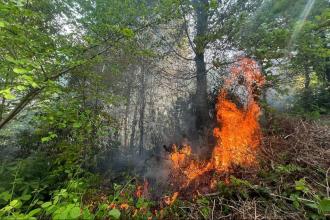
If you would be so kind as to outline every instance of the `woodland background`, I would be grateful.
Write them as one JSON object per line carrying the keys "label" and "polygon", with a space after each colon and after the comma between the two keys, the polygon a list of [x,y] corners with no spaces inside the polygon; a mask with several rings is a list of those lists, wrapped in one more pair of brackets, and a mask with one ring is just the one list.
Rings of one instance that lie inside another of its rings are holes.
{"label": "woodland background", "polygon": [[[7,219],[129,219],[166,218],[171,219],[258,218],[301,218],[324,219],[330,208],[328,176],[329,172],[330,52],[330,4],[328,0],[68,0],[0,0],[0,218]],[[259,96],[263,114],[260,120],[264,130],[265,165],[257,175],[236,174],[231,177],[233,184],[229,186],[219,183],[219,193],[190,201],[179,200],[173,206],[165,208],[162,215],[153,213],[156,202],[151,199],[134,199],[134,184],[147,176],[157,178],[148,172],[147,161],[162,150],[164,144],[177,143],[186,138],[197,147],[205,143],[213,128],[216,97],[233,63],[241,56],[252,58],[258,62],[267,82]],[[130,204],[128,209],[118,207],[123,202]]]}

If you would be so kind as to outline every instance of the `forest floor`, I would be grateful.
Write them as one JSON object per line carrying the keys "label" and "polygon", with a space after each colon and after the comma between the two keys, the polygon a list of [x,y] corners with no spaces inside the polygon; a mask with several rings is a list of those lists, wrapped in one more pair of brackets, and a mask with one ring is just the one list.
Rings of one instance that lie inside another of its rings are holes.
{"label": "forest floor", "polygon": [[[121,218],[126,219],[234,219],[326,219],[330,213],[329,181],[330,169],[330,132],[329,128],[330,122],[330,117],[326,116],[314,121],[291,117],[275,116],[268,119],[268,125],[264,126],[262,147],[259,156],[259,164],[258,169],[249,169],[239,168],[226,176],[229,181],[219,181],[214,192],[207,194],[200,194],[189,199],[179,197],[172,205],[159,207],[159,200],[147,198],[137,198],[135,194],[136,187],[135,178],[127,180],[127,184],[115,185],[113,189],[100,189],[85,200],[85,204],[93,208],[104,202],[104,209],[117,207],[121,212]],[[93,211],[100,212],[100,207]],[[146,189],[142,185],[142,191]]]}
{"label": "forest floor", "polygon": [[317,119],[316,122],[321,125],[325,125],[330,126],[330,115],[323,115],[319,118],[321,119]]}

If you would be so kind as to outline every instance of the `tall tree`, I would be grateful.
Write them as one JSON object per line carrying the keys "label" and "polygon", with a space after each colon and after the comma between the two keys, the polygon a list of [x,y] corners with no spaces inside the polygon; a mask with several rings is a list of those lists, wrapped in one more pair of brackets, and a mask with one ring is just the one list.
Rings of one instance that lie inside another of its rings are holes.
{"label": "tall tree", "polygon": [[209,114],[207,92],[207,75],[205,59],[205,52],[207,44],[207,40],[208,28],[209,27],[208,22],[209,14],[208,10],[209,6],[209,0],[194,0],[193,3],[195,9],[196,17],[196,34],[194,40],[195,45],[194,50],[195,54],[196,76],[197,81],[196,84],[196,98],[195,102],[196,108],[196,126],[197,130],[201,131],[207,128],[209,124]]}
{"label": "tall tree", "polygon": [[181,7],[183,15],[185,33],[187,34],[188,41],[194,56],[196,84],[195,98],[194,100],[196,111],[196,128],[200,134],[205,133],[210,125],[210,116],[208,101],[208,73],[210,69],[219,68],[228,64],[228,60],[223,59],[219,54],[226,51],[235,49],[236,41],[235,37],[239,31],[240,24],[241,24],[244,17],[249,13],[254,10],[260,1],[246,1],[240,0],[236,1],[224,0],[226,1],[206,0],[193,0],[189,1],[183,1]]}

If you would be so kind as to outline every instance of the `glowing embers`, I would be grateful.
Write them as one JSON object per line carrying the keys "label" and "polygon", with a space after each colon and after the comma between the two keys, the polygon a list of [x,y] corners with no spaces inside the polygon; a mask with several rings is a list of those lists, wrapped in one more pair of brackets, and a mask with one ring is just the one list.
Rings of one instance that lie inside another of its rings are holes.
{"label": "glowing embers", "polygon": [[207,164],[197,160],[191,153],[192,151],[190,146],[188,145],[183,145],[181,149],[180,149],[175,145],[172,146],[173,152],[169,155],[172,165],[172,174],[171,174],[173,181],[174,179],[175,184],[179,184],[179,189],[183,188],[189,185],[190,181],[194,180],[197,177],[203,174],[211,168],[209,163]]}

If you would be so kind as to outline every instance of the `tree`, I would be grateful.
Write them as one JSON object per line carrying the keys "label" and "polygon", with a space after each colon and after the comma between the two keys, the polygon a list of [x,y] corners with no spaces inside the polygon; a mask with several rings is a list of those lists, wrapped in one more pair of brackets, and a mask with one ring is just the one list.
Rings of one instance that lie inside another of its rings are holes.
{"label": "tree", "polygon": [[[293,2],[283,1],[270,1],[262,6],[262,10],[258,11],[251,19],[244,23],[244,27],[239,37],[241,46],[249,54],[257,59],[262,64],[265,73],[268,77],[268,82],[274,88],[283,88],[283,79],[302,76],[304,78],[303,105],[308,106],[312,103],[312,91],[310,87],[311,83],[311,76],[314,72],[318,77],[318,84],[321,85],[326,81],[326,69],[328,65],[327,59],[329,51],[327,47],[327,34],[326,27],[329,26],[327,18],[329,1],[306,1],[302,0]],[[275,62],[283,71],[290,74],[282,74],[271,72]],[[292,79],[291,82],[291,87],[294,87]]]}
{"label": "tree", "polygon": [[194,101],[196,109],[196,128],[200,134],[205,133],[210,125],[210,116],[208,101],[208,73],[210,69],[217,69],[225,66],[231,62],[223,58],[218,54],[224,53],[229,50],[235,50],[236,41],[235,36],[239,33],[240,27],[244,17],[249,13],[255,9],[259,1],[225,1],[203,0],[193,0],[191,1],[184,1],[181,6],[182,14],[183,12],[184,27],[191,49],[194,54],[196,84],[195,99]]}
{"label": "tree", "polygon": [[[0,130],[12,120],[44,90],[50,89],[60,81],[65,75],[69,74],[75,69],[93,61],[105,54],[112,48],[118,48],[120,43],[129,41],[138,32],[155,23],[161,22],[164,17],[153,19],[146,19],[142,16],[151,14],[142,2],[128,1],[126,6],[116,1],[103,1],[83,2],[69,1],[68,4],[59,2],[37,1],[22,3],[15,3],[15,0],[2,3],[0,8],[3,18],[0,22],[1,34],[0,42],[1,46],[1,60],[5,63],[1,67],[3,71],[1,77],[2,82],[0,93],[1,97],[0,108]],[[82,17],[66,24],[55,16],[66,14],[69,18],[78,13]],[[72,33],[63,33],[63,25],[72,25],[74,24]],[[81,32],[88,30],[86,34],[82,37]],[[75,34],[81,37],[77,39],[73,38]],[[51,13],[44,14],[49,8]],[[113,16],[106,16],[109,12]],[[154,12],[159,12],[157,7]],[[94,5],[98,6],[96,11]]]}

